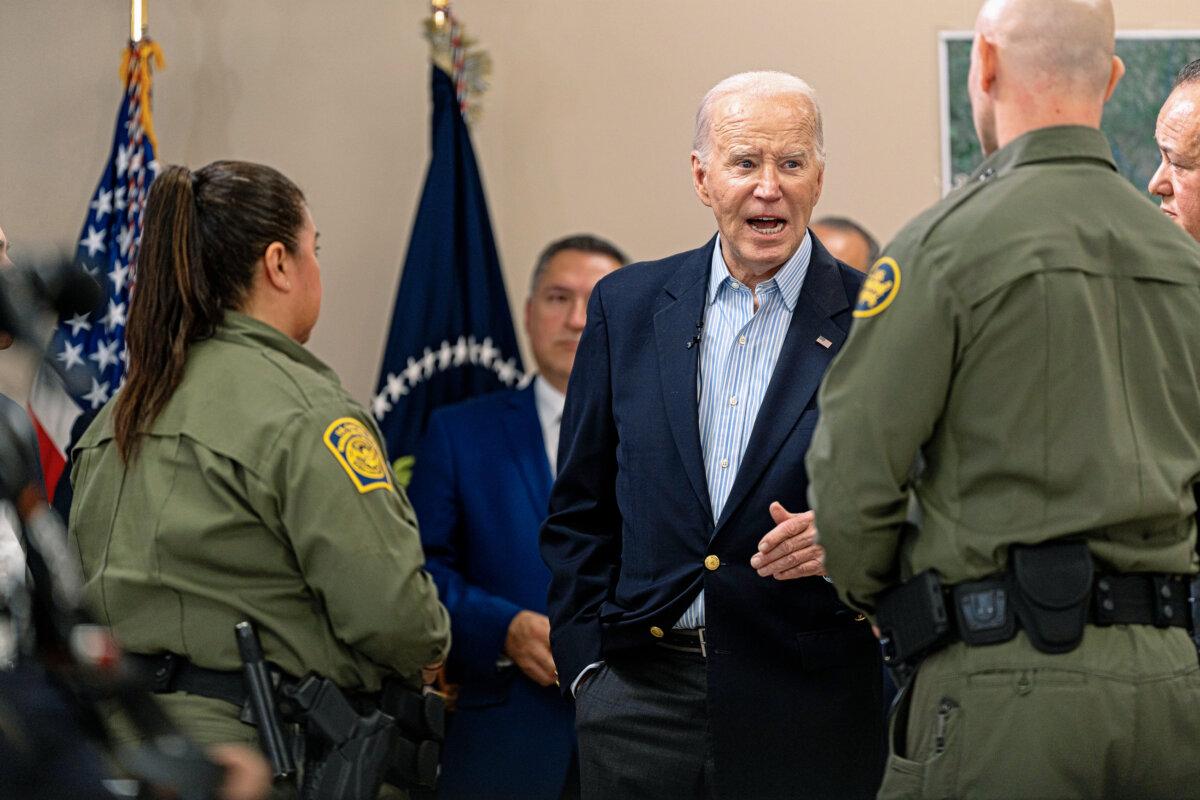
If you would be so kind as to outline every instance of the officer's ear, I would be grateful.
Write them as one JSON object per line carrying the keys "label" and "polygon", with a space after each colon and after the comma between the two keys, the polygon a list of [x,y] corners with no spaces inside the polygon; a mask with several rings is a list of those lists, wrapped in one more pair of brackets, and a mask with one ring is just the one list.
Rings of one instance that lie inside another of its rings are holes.
{"label": "officer's ear", "polygon": [[288,292],[291,288],[290,276],[287,266],[287,252],[285,246],[280,242],[272,242],[266,249],[257,266],[268,285],[281,292]]}
{"label": "officer's ear", "polygon": [[975,56],[978,65],[974,76],[980,93],[986,95],[990,93],[997,77],[998,55],[996,46],[982,34],[977,33],[974,44]]}
{"label": "officer's ear", "polygon": [[1121,58],[1114,54],[1112,57],[1111,73],[1103,101],[1107,102],[1111,97],[1118,83],[1125,73],[1125,66]]}

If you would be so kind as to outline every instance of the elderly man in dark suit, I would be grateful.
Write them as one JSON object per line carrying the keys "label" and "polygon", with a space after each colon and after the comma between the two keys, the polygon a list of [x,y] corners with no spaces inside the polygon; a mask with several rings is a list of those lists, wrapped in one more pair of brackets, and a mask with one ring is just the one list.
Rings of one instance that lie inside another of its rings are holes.
{"label": "elderly man in dark suit", "polygon": [[713,210],[719,234],[699,249],[621,270],[599,282],[593,293],[564,411],[557,476],[541,541],[542,554],[553,575],[549,603],[552,648],[563,692],[575,695],[583,797],[849,798],[874,796],[882,770],[882,714],[879,649],[865,619],[839,602],[824,574],[806,497],[804,455],[817,420],[816,389],[829,362],[846,339],[862,275],[829,255],[806,227],[823,184],[824,164],[820,110],[808,84],[784,73],[744,73],[722,81],[707,94],[697,115],[692,170],[696,195]]}

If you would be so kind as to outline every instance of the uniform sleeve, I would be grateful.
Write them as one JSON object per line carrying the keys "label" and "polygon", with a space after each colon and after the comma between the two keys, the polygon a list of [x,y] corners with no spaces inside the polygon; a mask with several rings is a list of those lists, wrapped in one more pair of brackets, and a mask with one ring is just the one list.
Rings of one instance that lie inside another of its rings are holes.
{"label": "uniform sleeve", "polygon": [[361,408],[330,406],[309,411],[293,422],[284,437],[282,510],[281,515],[305,579],[319,601],[335,636],[350,648],[411,680],[423,665],[444,659],[449,646],[449,620],[430,575],[426,572],[414,514],[402,488],[398,487],[378,442],[377,433]]}
{"label": "uniform sleeve", "polygon": [[[420,526],[420,533],[429,569],[450,614],[455,645],[451,662],[459,679],[471,676],[495,676],[497,660],[502,657],[509,624],[522,607],[469,582],[464,572],[467,559],[459,492],[460,472],[443,416],[436,412],[431,417],[428,431],[418,451],[409,492]],[[495,524],[503,524],[503,519],[496,519]]]}
{"label": "uniform sleeve", "polygon": [[922,445],[929,439],[945,405],[957,346],[957,312],[948,292],[930,274],[930,269],[907,254],[916,249],[900,247],[877,263],[860,294],[851,335],[826,374],[819,395],[820,417],[806,461],[810,482],[809,497],[826,557],[826,569],[845,601],[872,613],[879,592],[899,580],[898,557],[901,524],[906,518],[910,471]]}
{"label": "uniform sleeve", "polygon": [[557,477],[551,494],[549,515],[541,530],[541,554],[552,575],[548,601],[552,648],[564,694],[570,693],[570,683],[587,666],[602,660],[599,608],[615,585],[619,565],[621,520],[616,499],[616,450],[618,437],[612,411],[611,367],[602,283],[591,294],[586,321],[569,383],[561,426]]}

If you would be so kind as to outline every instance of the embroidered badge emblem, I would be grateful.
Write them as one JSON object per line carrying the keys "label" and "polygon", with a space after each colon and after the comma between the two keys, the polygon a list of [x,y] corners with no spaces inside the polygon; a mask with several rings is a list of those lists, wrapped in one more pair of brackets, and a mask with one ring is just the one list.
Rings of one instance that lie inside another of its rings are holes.
{"label": "embroidered badge emblem", "polygon": [[324,435],[325,444],[349,476],[360,493],[365,493],[378,489],[394,490],[390,474],[380,448],[371,432],[358,420],[346,417],[334,420],[327,428]]}
{"label": "embroidered badge emblem", "polygon": [[896,261],[890,257],[883,257],[877,261],[862,286],[853,314],[855,318],[871,317],[883,312],[892,302],[898,293],[901,282],[901,271]]}

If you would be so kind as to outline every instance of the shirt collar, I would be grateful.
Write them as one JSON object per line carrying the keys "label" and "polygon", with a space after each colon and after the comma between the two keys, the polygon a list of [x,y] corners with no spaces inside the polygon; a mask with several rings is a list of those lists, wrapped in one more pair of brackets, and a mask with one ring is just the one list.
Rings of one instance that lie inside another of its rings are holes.
{"label": "shirt collar", "polygon": [[[793,312],[807,272],[813,249],[811,235],[806,229],[805,235],[799,247],[772,278],[759,286],[765,288],[773,284],[779,289],[783,301],[789,312]],[[719,233],[716,238],[711,264],[708,292],[708,304],[713,304],[723,287],[729,287],[731,275],[722,254],[721,239]]]}
{"label": "shirt collar", "polygon": [[534,380],[534,391],[536,408],[541,419],[547,419],[556,420],[561,418],[565,402],[565,395],[548,383],[541,375],[537,375]]}
{"label": "shirt collar", "polygon": [[1115,171],[1117,167],[1113,159],[1111,148],[1103,133],[1097,129],[1079,125],[1066,125],[1041,128],[1030,131],[1016,138],[989,156],[971,175],[976,180],[989,178],[994,174],[1002,174],[1023,165],[1040,162],[1073,159],[1087,159],[1101,162]]}
{"label": "shirt collar", "polygon": [[214,338],[257,347],[265,347],[279,352],[291,359],[314,370],[340,385],[337,374],[328,366],[299,343],[271,325],[239,312],[227,310]]}

